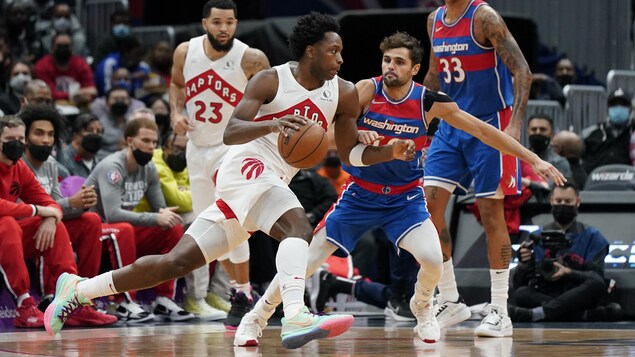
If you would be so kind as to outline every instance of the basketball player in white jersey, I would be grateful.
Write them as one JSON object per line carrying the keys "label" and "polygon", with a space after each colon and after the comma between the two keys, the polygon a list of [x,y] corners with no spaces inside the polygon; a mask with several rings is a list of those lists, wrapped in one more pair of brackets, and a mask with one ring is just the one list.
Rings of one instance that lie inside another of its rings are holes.
{"label": "basketball player in white jersey", "polygon": [[[234,109],[241,98],[249,78],[259,71],[270,67],[267,57],[262,51],[249,47],[234,37],[237,24],[237,5],[231,0],[210,0],[204,5],[202,24],[206,34],[179,45],[175,51],[170,90],[170,98],[173,129],[180,134],[188,131],[189,139],[186,155],[192,195],[193,211],[196,216],[215,202],[215,174],[228,149],[222,142],[222,135]],[[186,275],[186,295],[183,308],[208,321],[227,317],[225,324],[228,329],[236,329],[243,315],[254,306],[249,279],[249,246],[246,241],[226,256],[218,258],[232,281],[232,307],[228,315],[209,306],[205,299],[209,283],[209,271],[206,265]],[[189,118],[181,114],[185,103]]]}

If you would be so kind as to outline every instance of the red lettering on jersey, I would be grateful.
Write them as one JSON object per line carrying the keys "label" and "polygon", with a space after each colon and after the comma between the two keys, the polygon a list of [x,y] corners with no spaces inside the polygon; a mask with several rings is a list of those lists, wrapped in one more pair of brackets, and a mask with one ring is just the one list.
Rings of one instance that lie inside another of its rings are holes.
{"label": "red lettering on jersey", "polygon": [[186,96],[186,102],[187,102],[198,94],[206,90],[210,90],[229,104],[235,107],[242,98],[243,94],[242,92],[235,88],[220,76],[212,69],[202,73],[186,82],[185,86]]}
{"label": "red lettering on jersey", "polygon": [[328,121],[327,119],[318,106],[309,99],[305,99],[305,100],[277,113],[267,115],[255,118],[254,121],[261,121],[270,120],[282,117],[289,114],[292,115],[300,115],[305,117],[315,122],[321,126],[326,132],[328,128]]}

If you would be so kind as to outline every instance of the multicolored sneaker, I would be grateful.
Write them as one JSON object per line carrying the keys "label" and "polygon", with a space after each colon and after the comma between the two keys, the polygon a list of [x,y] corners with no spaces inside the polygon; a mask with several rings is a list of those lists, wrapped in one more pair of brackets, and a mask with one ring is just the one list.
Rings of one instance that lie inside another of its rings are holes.
{"label": "multicolored sneaker", "polygon": [[281,334],[283,346],[289,349],[293,349],[298,348],[315,339],[339,336],[345,332],[352,326],[355,318],[351,315],[316,315],[309,312],[308,308],[305,305],[293,318],[289,319],[283,318]]}
{"label": "multicolored sneaker", "polygon": [[254,300],[251,296],[247,296],[244,292],[238,291],[232,288],[231,291],[231,296],[230,300],[231,304],[231,308],[224,323],[226,330],[235,331],[239,325],[243,316],[254,308]]}
{"label": "multicolored sneaker", "polygon": [[77,310],[81,305],[92,306],[92,301],[81,294],[77,290],[77,284],[81,281],[86,279],[73,274],[64,273],[57,279],[55,298],[47,308],[44,315],[44,324],[45,328],[50,335],[55,335],[61,330],[64,324],[71,314]]}

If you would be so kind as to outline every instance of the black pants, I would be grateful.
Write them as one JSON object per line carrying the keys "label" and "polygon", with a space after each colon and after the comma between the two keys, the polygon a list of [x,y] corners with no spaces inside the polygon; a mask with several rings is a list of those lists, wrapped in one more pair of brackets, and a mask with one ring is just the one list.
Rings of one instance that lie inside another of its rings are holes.
{"label": "black pants", "polygon": [[564,292],[558,291],[543,291],[531,286],[525,286],[519,287],[514,293],[514,297],[518,307],[533,308],[542,306],[545,314],[545,320],[550,321],[580,321],[584,310],[592,308],[596,306],[606,291],[606,287],[603,279],[597,273],[588,278],[580,282],[565,281],[561,282],[566,285],[568,289]]}

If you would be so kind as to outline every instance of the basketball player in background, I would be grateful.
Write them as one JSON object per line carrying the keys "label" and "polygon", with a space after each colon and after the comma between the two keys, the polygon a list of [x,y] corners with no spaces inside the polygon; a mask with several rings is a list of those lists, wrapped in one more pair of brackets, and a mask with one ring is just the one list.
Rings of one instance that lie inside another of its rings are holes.
{"label": "basketball player in background", "polygon": [[[192,194],[193,211],[196,216],[215,202],[215,174],[229,148],[222,141],[223,133],[233,111],[240,100],[249,79],[259,71],[270,67],[267,57],[262,51],[251,48],[234,37],[238,20],[236,4],[231,0],[210,0],[204,4],[202,24],[206,34],[179,45],[175,50],[170,91],[171,114],[174,131],[180,134],[187,132],[190,138],[186,152],[186,157]],[[186,276],[186,295],[183,307],[203,319],[211,320],[227,318],[225,324],[228,329],[236,329],[243,315],[253,307],[253,301],[249,276],[249,244],[245,241],[219,260],[229,276],[232,287],[230,300],[232,304],[229,314],[211,308],[205,300],[209,283],[209,271],[207,265],[197,269]],[[223,301],[211,292],[208,300],[217,307],[222,307]],[[181,114],[185,103],[189,118]]]}
{"label": "basketball player in background", "polygon": [[[478,139],[458,128],[451,127],[448,122],[441,121],[429,151],[424,176],[425,193],[432,220],[439,232],[444,260],[436,312],[440,327],[444,328],[469,318],[471,314],[458,292],[451,258],[452,242],[444,216],[451,193],[466,194],[473,178],[476,197],[486,235],[491,282],[491,303],[488,307],[487,315],[474,332],[479,336],[501,337],[513,335],[512,325],[507,313],[507,295],[509,283],[509,266],[512,250],[504,218],[503,200],[505,195],[516,195],[520,193],[520,172],[517,160],[481,143]],[[482,0],[446,0],[446,4],[428,16],[427,27],[431,42],[430,66],[423,85],[433,90],[440,90],[455,100],[461,109],[519,140],[532,77],[528,66],[519,48],[500,15]]]}
{"label": "basketball player in background", "polygon": [[[316,229],[308,254],[307,275],[312,274],[334,252],[349,254],[366,231],[378,226],[382,228],[397,250],[404,249],[411,253],[420,265],[413,296],[410,301],[410,308],[417,321],[415,332],[423,342],[436,342],[440,337],[440,330],[432,308],[432,297],[442,271],[442,254],[437,232],[429,217],[420,181],[423,174],[421,158],[429,122],[436,117],[443,117],[449,125],[470,133],[487,145],[521,158],[531,164],[540,175],[552,177],[558,185],[565,179],[555,168],[508,136],[463,111],[445,94],[429,90],[411,80],[419,71],[423,53],[419,40],[403,32],[398,32],[382,40],[380,47],[383,53],[382,76],[360,81],[356,84],[359,94],[359,113],[363,114],[357,122],[361,142],[380,146],[359,145],[353,150],[369,151],[395,141],[414,141],[416,149],[414,160],[405,162],[397,160],[373,164],[362,157],[362,162],[350,161],[342,166],[352,177],[337,202]],[[258,335],[281,301],[278,285],[282,276],[278,273],[253,310],[243,318],[235,336],[234,344],[238,346],[258,345]]]}
{"label": "basketball player in background", "polygon": [[131,265],[88,279],[65,273],[58,279],[56,296],[45,314],[45,326],[50,334],[58,333],[70,313],[82,305],[90,305],[93,298],[152,286],[169,279],[182,276],[216,259],[249,238],[247,231],[259,230],[280,241],[276,262],[285,317],[282,321],[282,345],[288,348],[298,348],[316,338],[333,337],[345,332],[352,325],[353,317],[349,315],[312,315],[304,305],[305,276],[307,267],[308,240],[312,238],[312,228],[300,203],[288,186],[289,181],[299,171],[286,163],[279,155],[276,142],[279,133],[287,137],[311,119],[325,129],[335,124],[336,143],[344,163],[351,165],[373,164],[398,159],[411,161],[414,157],[414,143],[398,139],[389,145],[366,147],[358,146],[356,120],[358,101],[357,91],[352,83],[336,77],[342,63],[342,44],[337,21],[326,15],[313,13],[299,18],[289,38],[291,53],[300,62],[290,62],[258,73],[250,81],[227,126],[223,138],[225,144],[232,145],[218,171],[217,180],[217,201],[197,217],[177,246],[168,254],[143,257]]}

